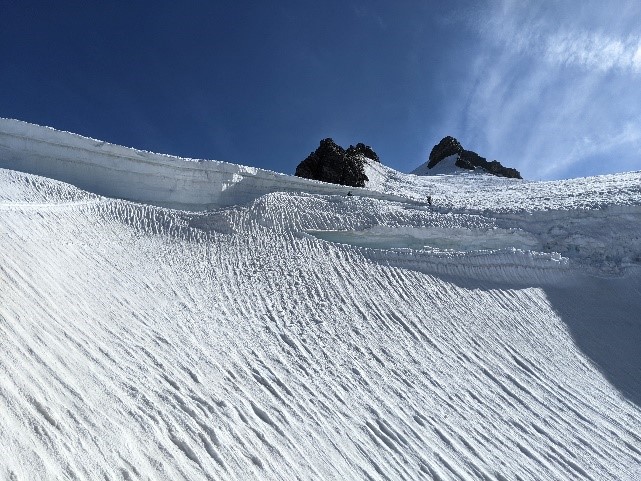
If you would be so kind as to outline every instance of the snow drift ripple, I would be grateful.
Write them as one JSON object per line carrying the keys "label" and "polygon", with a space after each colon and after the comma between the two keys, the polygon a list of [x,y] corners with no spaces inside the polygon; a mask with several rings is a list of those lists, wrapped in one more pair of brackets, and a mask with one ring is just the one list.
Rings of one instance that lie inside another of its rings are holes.
{"label": "snow drift ripple", "polygon": [[[584,278],[579,287],[557,283],[547,287],[470,281],[468,276],[504,255],[508,274],[528,264],[526,253],[495,252],[482,261],[469,252],[442,269],[452,273],[460,261],[465,279],[423,273],[413,254],[394,265],[394,250],[349,246],[302,235],[306,230],[419,229],[435,227],[483,232],[496,226],[496,219],[462,213],[437,213],[408,204],[332,195],[272,193],[247,204],[211,212],[190,213],[86,195],[51,180],[0,170],[0,253],[0,478],[14,480],[86,479],[229,480],[291,479],[396,481],[407,480],[636,480],[641,466],[641,388],[638,315],[641,286],[638,275],[631,279]],[[438,253],[425,253],[427,266]]]}

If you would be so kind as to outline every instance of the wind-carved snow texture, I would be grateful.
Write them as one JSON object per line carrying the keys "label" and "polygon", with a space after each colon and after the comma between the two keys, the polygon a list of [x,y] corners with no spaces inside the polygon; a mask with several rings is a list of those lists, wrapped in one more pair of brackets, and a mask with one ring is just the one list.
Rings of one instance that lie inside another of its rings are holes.
{"label": "wind-carved snow texture", "polygon": [[[379,198],[298,192],[269,192],[241,205],[204,212],[178,211],[94,195],[57,181],[13,171],[0,172],[0,479],[176,479],[553,480],[636,480],[641,474],[641,355],[639,225],[639,173],[554,183],[496,182],[477,175],[478,192],[464,176],[430,178],[409,202]],[[379,191],[403,184],[409,193],[413,176],[381,170]],[[435,196],[432,207],[417,200],[428,190]],[[470,209],[458,185],[480,204]],[[609,221],[622,237],[602,231]],[[493,211],[488,205],[502,197],[506,201]],[[551,208],[536,197],[546,190]],[[529,208],[519,209],[522,198],[532,199]]]}

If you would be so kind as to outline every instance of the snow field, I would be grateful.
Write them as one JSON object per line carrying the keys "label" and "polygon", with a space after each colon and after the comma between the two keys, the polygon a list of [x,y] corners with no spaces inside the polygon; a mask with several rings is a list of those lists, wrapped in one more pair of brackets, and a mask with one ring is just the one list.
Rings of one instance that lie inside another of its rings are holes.
{"label": "snow field", "polygon": [[[632,480],[641,479],[641,304],[641,176],[639,172],[553,182],[516,181],[485,175],[408,176],[376,163],[367,164],[368,189],[350,189],[217,161],[196,161],[144,152],[12,120],[0,119],[0,168],[0,194],[0,479],[166,479],[567,480]],[[32,174],[41,174],[81,186],[86,190]],[[200,212],[172,210],[148,204],[184,208]]]}
{"label": "snow field", "polygon": [[391,192],[412,199],[425,201],[428,195],[432,196],[435,208],[450,212],[486,212],[490,214],[527,214],[535,212],[565,211],[592,210],[611,208],[624,209],[630,207],[638,207],[641,194],[641,171],[581,178],[551,181],[536,181],[509,179],[488,174],[462,174],[422,176],[402,173],[378,163],[371,163],[367,166],[366,173],[374,182],[367,187],[385,192]]}
{"label": "snow field", "polygon": [[[592,269],[603,272],[604,262],[535,251],[474,251],[471,235],[496,231],[501,242],[511,237],[538,243],[566,235],[539,232],[551,222],[567,225],[571,212],[552,220],[513,213],[445,212],[416,205],[355,196],[270,193],[244,205],[208,212],[187,213],[87,194],[68,185],[30,175],[0,170],[0,475],[8,479],[297,479],[634,480],[641,471],[641,389],[638,312],[641,283],[633,256],[627,269],[609,270],[600,277],[585,275]],[[393,243],[409,232],[429,240],[438,229],[453,230],[456,250],[397,249]],[[310,231],[368,232],[384,238],[375,248],[318,239]],[[600,223],[587,214],[572,227],[595,239]],[[634,206],[620,211],[617,226],[639,219]]]}

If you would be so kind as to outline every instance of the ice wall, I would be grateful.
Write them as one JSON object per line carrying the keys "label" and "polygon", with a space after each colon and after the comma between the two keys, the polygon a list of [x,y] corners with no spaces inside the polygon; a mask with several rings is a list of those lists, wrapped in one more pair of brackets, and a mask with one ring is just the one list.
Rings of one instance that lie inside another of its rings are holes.
{"label": "ice wall", "polygon": [[218,161],[186,159],[124,147],[70,133],[11,119],[0,118],[0,167],[40,175],[72,184],[88,191],[102,195],[161,206],[189,210],[203,210],[245,203],[265,194],[278,191],[291,192],[301,191],[318,194],[346,194],[351,190],[354,194],[393,200],[407,200],[401,197],[365,189],[360,189],[313,181],[270,171]]}

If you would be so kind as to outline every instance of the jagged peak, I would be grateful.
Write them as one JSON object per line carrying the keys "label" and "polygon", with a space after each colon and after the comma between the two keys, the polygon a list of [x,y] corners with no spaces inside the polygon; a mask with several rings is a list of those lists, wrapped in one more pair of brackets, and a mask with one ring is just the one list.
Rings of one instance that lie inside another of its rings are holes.
{"label": "jagged peak", "polygon": [[455,162],[455,166],[461,169],[473,171],[479,168],[490,174],[504,177],[522,179],[521,175],[516,169],[506,167],[496,160],[490,161],[473,151],[464,149],[460,142],[455,138],[451,136],[446,136],[438,143],[433,147],[428,158],[427,169],[418,168],[415,172],[421,170],[423,174],[429,174],[429,170],[433,168],[444,159],[456,155]]}
{"label": "jagged peak", "polygon": [[345,149],[338,145],[330,138],[321,140],[319,147],[298,165],[295,172],[295,176],[337,184],[355,187],[364,187],[369,179],[365,173],[364,166],[367,159],[380,163],[378,155],[373,151],[371,147],[362,143],[357,143],[356,146],[352,145]]}

